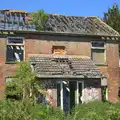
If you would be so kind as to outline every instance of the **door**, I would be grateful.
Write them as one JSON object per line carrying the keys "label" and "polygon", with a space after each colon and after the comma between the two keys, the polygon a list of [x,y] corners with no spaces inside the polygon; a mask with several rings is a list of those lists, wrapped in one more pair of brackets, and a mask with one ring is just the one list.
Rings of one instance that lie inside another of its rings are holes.
{"label": "door", "polygon": [[76,97],[77,93],[76,95],[77,91],[77,82],[75,81],[71,81],[69,82],[70,94],[70,109],[71,109],[75,106],[76,102]]}
{"label": "door", "polygon": [[63,81],[63,108],[64,112],[68,112],[70,108],[69,107],[70,103],[69,105],[70,101],[69,103],[69,95],[70,97],[69,93],[70,95],[69,83],[65,81]]}
{"label": "door", "polygon": [[82,99],[81,98],[84,93],[83,92],[84,86],[84,82],[82,81],[71,81],[67,82],[65,81],[61,81],[57,83],[57,106],[59,107],[66,112],[67,112],[74,107],[75,107],[76,104],[80,104],[82,103]]}
{"label": "door", "polygon": [[70,106],[69,101],[69,91],[70,93],[69,87],[69,83],[65,81],[61,81],[57,83],[57,106],[61,108],[63,110],[65,111],[63,112],[68,112],[69,110],[69,104]]}
{"label": "door", "polygon": [[74,106],[75,107],[76,104],[82,104],[82,97],[84,93],[83,91],[84,87],[84,82],[82,81],[71,81],[69,82],[70,94],[70,108],[71,110]]}

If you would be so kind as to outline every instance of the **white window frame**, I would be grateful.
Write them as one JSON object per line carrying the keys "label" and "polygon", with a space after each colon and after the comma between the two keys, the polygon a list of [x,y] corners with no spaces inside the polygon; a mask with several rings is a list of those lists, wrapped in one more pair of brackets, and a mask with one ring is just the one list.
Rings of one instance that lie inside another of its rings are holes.
{"label": "white window frame", "polygon": [[[20,46],[24,46],[24,38],[22,37],[7,37],[7,45],[15,45]],[[20,38],[23,40],[23,43],[9,43],[8,40],[10,38],[17,38],[15,39]]]}
{"label": "white window frame", "polygon": [[5,78],[5,83],[11,82],[13,79],[14,78],[8,77]]}
{"label": "white window frame", "polygon": [[[23,53],[23,62],[25,58],[25,44],[24,37],[15,37],[11,36],[13,37],[9,36],[11,37],[7,37],[6,48],[6,63],[7,63],[11,62],[9,63],[14,62],[16,61],[7,61],[7,46],[22,46],[24,48]],[[10,38],[20,38],[24,41],[21,43],[9,43],[8,40]],[[20,60],[20,62],[21,62],[21,61]]]}
{"label": "white window frame", "polygon": [[[79,102],[79,83],[83,84],[82,85],[82,96],[84,96],[84,81],[77,81],[77,104],[81,104]],[[83,101],[82,102],[83,104]]]}
{"label": "white window frame", "polygon": [[[92,41],[91,44],[91,58],[93,61],[92,50],[104,50],[104,63],[102,64],[106,64],[106,46],[105,41]],[[104,47],[93,47],[92,44],[94,42],[104,43]],[[99,64],[99,63],[95,63],[98,64]],[[102,63],[100,63],[100,64],[101,64]]]}
{"label": "white window frame", "polygon": [[62,81],[58,81],[57,84],[60,84],[60,107],[62,111],[63,109],[63,81],[61,80]]}

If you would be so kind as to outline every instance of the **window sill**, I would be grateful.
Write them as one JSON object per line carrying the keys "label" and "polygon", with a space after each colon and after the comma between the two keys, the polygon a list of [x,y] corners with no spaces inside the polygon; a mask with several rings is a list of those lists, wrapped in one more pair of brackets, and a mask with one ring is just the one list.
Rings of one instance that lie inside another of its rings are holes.
{"label": "window sill", "polygon": [[8,61],[4,63],[7,64],[17,64],[17,62],[11,62],[13,61],[9,62]]}
{"label": "window sill", "polygon": [[94,64],[97,66],[109,66],[106,64]]}

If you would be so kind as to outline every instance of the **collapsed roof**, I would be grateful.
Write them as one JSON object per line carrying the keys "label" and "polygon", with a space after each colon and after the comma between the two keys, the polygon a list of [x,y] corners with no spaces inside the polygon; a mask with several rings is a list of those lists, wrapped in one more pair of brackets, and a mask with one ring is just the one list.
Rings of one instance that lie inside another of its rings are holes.
{"label": "collapsed roof", "polygon": [[33,66],[33,69],[37,77],[44,78],[50,78],[48,77],[54,78],[58,77],[67,78],[101,78],[101,73],[99,69],[98,69],[90,58],[86,56],[71,56],[67,55],[63,56],[59,55],[40,55],[38,56],[34,56],[30,57],[30,62]]}
{"label": "collapsed roof", "polygon": [[57,34],[57,32],[61,33],[59,32],[68,33],[75,33],[84,34],[101,35],[118,36],[119,34],[119,33],[105,23],[97,17],[84,17],[72,16],[56,15],[49,15],[49,17],[47,23],[45,25],[45,29],[44,29],[45,31],[56,32]]}

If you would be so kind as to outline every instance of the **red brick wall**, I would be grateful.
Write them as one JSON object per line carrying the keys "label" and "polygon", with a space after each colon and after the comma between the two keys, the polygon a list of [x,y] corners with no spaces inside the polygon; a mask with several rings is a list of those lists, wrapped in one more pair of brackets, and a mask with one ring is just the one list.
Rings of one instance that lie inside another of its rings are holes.
{"label": "red brick wall", "polygon": [[25,51],[24,59],[27,60],[28,56],[28,54],[37,54],[38,50],[37,51],[37,46],[40,44],[37,44],[37,40],[27,39],[25,41],[25,47],[24,45],[25,49],[24,47]]}
{"label": "red brick wall", "polygon": [[0,66],[0,100],[2,100],[4,96],[4,89],[5,91],[4,86],[4,76],[3,72],[4,68],[3,67],[5,66],[1,65]]}
{"label": "red brick wall", "polygon": [[107,44],[106,49],[106,56],[108,68],[107,67],[108,77],[108,98],[109,100],[114,102],[118,102],[118,95],[119,79],[119,60],[118,45],[116,44]]}
{"label": "red brick wall", "polygon": [[[52,47],[55,46],[65,46],[65,48],[67,52],[67,54],[74,55],[82,55],[91,56],[90,49],[91,49],[90,47],[90,43],[88,42],[82,42],[84,41],[78,42],[74,42],[74,39],[63,37],[62,36],[60,37],[56,37],[55,38],[52,36],[43,37],[39,36],[40,37],[36,36],[38,38],[32,39],[25,39],[25,43],[24,50],[25,48],[24,60],[28,60],[28,55],[31,54],[52,54]],[[6,38],[0,38],[0,65],[2,65],[2,68],[1,66],[0,71],[2,71],[4,72],[1,72],[0,77],[0,86],[3,86],[0,89],[1,94],[0,94],[1,97],[0,98],[3,98],[3,94],[4,90],[3,84],[5,83],[5,78],[7,77],[14,76],[16,71],[16,66],[17,68],[16,64],[5,64],[6,54]],[[75,38],[75,40],[79,40],[81,39]],[[62,42],[61,40],[58,40],[62,38]],[[82,49],[86,48],[86,50],[84,50]],[[69,39],[70,41],[68,41]]]}
{"label": "red brick wall", "polygon": [[[52,46],[65,46],[67,54],[72,55],[83,55],[91,57],[91,47],[90,40],[92,40],[92,37],[91,39],[89,38],[71,37],[55,36],[48,36],[42,35],[38,36],[28,35],[25,40],[25,52],[24,59],[27,60],[28,60],[28,55],[31,54],[51,54],[52,52]],[[106,47],[106,55],[107,63],[108,67],[100,67],[100,69],[108,74],[108,79],[109,91],[108,89],[109,100],[116,102],[117,101],[117,97],[119,76],[118,55],[118,45],[114,43],[108,43]],[[5,77],[12,76],[15,74],[16,69],[16,65],[14,64],[6,64],[5,66],[5,53],[6,55],[5,46],[6,42],[4,41],[7,39],[3,38],[0,38],[0,65],[2,65],[2,68],[0,68],[0,84],[1,87],[4,83]],[[1,91],[4,91],[3,87],[2,89],[0,88],[0,92]],[[2,92],[1,92],[0,96],[4,97],[3,96]],[[98,37],[97,41],[99,39]],[[2,71],[3,69],[3,72],[1,72]]]}
{"label": "red brick wall", "polygon": [[3,94],[5,89],[4,88],[4,69],[5,55],[5,39],[4,38],[0,38],[0,100],[3,99],[4,95],[5,94]]}
{"label": "red brick wall", "polygon": [[[26,39],[25,44],[25,59],[27,59],[29,53],[30,54],[52,54],[52,47],[55,46],[65,46],[66,54],[71,55],[82,55],[89,56],[90,58],[91,54],[91,44],[89,42],[77,41],[79,42],[69,41],[70,42],[66,41],[59,41],[49,40],[51,41],[47,40],[42,40],[36,39],[34,40],[30,39]],[[86,50],[83,50],[84,49]]]}
{"label": "red brick wall", "polygon": [[17,68],[16,64],[5,64],[6,60],[5,62],[6,58],[6,38],[0,38],[0,100],[3,99],[4,95],[5,88],[4,85],[6,76],[7,77],[14,76],[16,71],[16,66]]}

